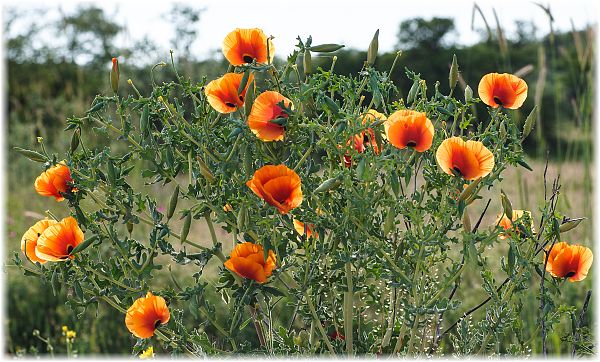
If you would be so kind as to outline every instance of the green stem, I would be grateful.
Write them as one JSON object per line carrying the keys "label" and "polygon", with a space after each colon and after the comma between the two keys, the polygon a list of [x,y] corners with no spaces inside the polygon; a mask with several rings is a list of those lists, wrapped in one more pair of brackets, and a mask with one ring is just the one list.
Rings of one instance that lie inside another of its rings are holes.
{"label": "green stem", "polygon": [[344,328],[345,332],[346,352],[350,358],[353,354],[353,284],[351,267],[351,263],[349,261],[345,263],[346,280],[347,278],[348,290],[344,294]]}
{"label": "green stem", "polygon": [[314,306],[310,297],[310,296],[306,290],[304,294],[312,317],[315,324],[318,328],[325,343],[330,353],[335,356],[335,351],[329,340],[329,338],[324,329],[319,319]]}

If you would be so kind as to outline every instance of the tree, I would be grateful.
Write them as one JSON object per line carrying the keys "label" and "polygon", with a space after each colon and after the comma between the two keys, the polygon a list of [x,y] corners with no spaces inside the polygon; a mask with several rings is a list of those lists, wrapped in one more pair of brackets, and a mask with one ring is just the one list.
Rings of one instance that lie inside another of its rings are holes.
{"label": "tree", "polygon": [[443,43],[449,35],[455,32],[455,27],[454,20],[450,18],[441,18],[435,17],[430,20],[419,18],[409,19],[401,22],[397,37],[398,41],[397,48],[414,48],[423,47],[429,49],[438,49],[448,44]]}

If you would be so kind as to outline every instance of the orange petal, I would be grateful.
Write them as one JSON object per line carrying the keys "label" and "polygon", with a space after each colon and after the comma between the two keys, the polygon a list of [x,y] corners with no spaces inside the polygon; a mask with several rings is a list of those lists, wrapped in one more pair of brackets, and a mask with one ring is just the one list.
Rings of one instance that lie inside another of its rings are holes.
{"label": "orange petal", "polygon": [[516,109],[522,106],[527,97],[528,87],[525,81],[511,74],[505,73],[501,74],[495,73],[491,73],[485,75],[481,80],[478,87],[479,96],[484,103],[494,108],[501,106],[511,109]]}

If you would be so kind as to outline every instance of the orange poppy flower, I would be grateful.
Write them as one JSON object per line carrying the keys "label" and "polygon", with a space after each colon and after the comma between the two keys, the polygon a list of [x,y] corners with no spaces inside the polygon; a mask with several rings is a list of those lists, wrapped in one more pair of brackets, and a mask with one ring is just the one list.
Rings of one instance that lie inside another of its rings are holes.
{"label": "orange poppy flower", "polygon": [[205,93],[208,103],[218,112],[225,114],[235,112],[240,107],[244,105],[244,101],[247,89],[254,77],[250,74],[246,86],[242,92],[238,94],[238,90],[243,77],[243,73],[228,73],[223,76],[210,82],[205,86]]}
{"label": "orange poppy flower", "polygon": [[38,258],[35,252],[36,247],[38,239],[48,227],[57,223],[55,220],[44,219],[37,222],[31,227],[26,231],[22,238],[21,243],[21,249],[32,262],[39,262],[42,264],[46,263],[46,260]]}
{"label": "orange poppy flower", "polygon": [[501,74],[497,73],[491,73],[483,76],[479,84],[478,89],[479,96],[484,103],[494,108],[501,106],[505,108],[516,109],[522,106],[527,97],[528,87],[524,80],[511,74],[505,73]]}
{"label": "orange poppy flower", "polygon": [[[241,29],[237,28],[228,34],[223,41],[223,53],[225,57],[232,65],[237,66],[247,63],[252,63],[255,59],[257,63],[265,63],[273,61],[275,48],[271,40],[267,38],[263,31],[257,28],[249,29]],[[267,41],[269,45],[267,51]]]}
{"label": "orange poppy flower", "polygon": [[78,225],[76,220],[72,217],[67,217],[58,222],[48,226],[41,234],[37,240],[37,244],[35,249],[35,253],[38,258],[48,261],[64,261],[67,259],[73,259],[75,255],[68,255],[75,247],[83,241],[84,235]]}
{"label": "orange poppy flower", "polygon": [[[560,278],[569,278],[570,282],[580,281],[585,279],[593,261],[593,253],[589,248],[579,245],[569,245],[565,242],[559,242],[554,245],[548,256],[548,260],[546,265],[546,269],[552,276]],[[546,250],[547,250],[551,247],[549,246]]]}
{"label": "orange poppy flower", "polygon": [[[295,230],[297,231],[300,236],[304,235],[305,224],[298,220],[294,219],[293,218],[293,222]],[[306,230],[307,238],[309,238],[313,236],[317,238],[318,238],[318,233],[314,232],[314,224],[309,224],[306,226]]]}
{"label": "orange poppy flower", "polygon": [[[365,152],[367,146],[371,146],[376,154],[380,154],[379,146],[377,144],[374,131],[372,128],[368,128],[367,130],[353,136],[347,143],[347,145],[353,144],[354,149],[359,153]],[[372,109],[369,109],[363,118],[362,124],[372,123],[378,120],[385,120],[386,116],[383,114]],[[352,159],[350,155],[346,154],[344,157],[344,163],[345,167],[351,167]],[[341,148],[343,146],[338,146]]]}
{"label": "orange poppy flower", "polygon": [[505,230],[510,232],[499,234],[500,239],[505,239],[511,236],[511,231],[515,230],[518,234],[518,231],[513,226],[513,222],[514,222],[521,218],[526,214],[528,215],[531,221],[531,230],[534,231],[534,227],[533,220],[531,217],[531,212],[522,210],[513,210],[512,218],[510,220],[504,213],[497,218],[496,223],[500,226]]}
{"label": "orange poppy flower", "polygon": [[138,338],[148,338],[154,335],[156,329],[162,324],[166,324],[170,318],[170,313],[165,300],[163,297],[154,295],[149,291],[146,296],[137,299],[127,310],[125,318],[125,323],[129,331]]}
{"label": "orange poppy flower", "polygon": [[265,165],[255,172],[252,179],[245,184],[258,196],[270,205],[274,206],[279,210],[281,214],[285,214],[300,205],[303,199],[301,188],[301,181],[298,175],[292,170],[283,165]]}
{"label": "orange poppy flower", "polygon": [[248,242],[246,242],[236,246],[232,251],[229,259],[223,264],[226,268],[244,278],[254,280],[260,283],[265,283],[272,273],[276,265],[276,257],[272,250],[269,250],[267,260],[264,259],[264,250],[262,246]]}
{"label": "orange poppy flower", "polygon": [[292,101],[275,91],[267,91],[260,94],[255,100],[248,118],[248,125],[252,132],[262,141],[276,141],[283,140],[285,131],[285,127],[271,121],[281,118],[289,117],[279,105],[282,101],[285,107],[293,107]]}
{"label": "orange poppy flower", "polygon": [[411,147],[420,152],[426,151],[431,147],[434,134],[434,128],[432,122],[427,118],[425,113],[406,109],[404,110],[399,110],[393,113],[384,124],[387,138],[392,145],[400,149]]}
{"label": "orange poppy flower", "polygon": [[473,180],[488,175],[492,170],[495,164],[493,155],[481,142],[470,140],[466,142],[459,137],[452,137],[443,141],[438,148],[436,154],[437,162],[445,173],[452,175],[458,174],[467,180]]}
{"label": "orange poppy flower", "polygon": [[37,193],[43,196],[52,196],[59,202],[64,200],[63,194],[75,191],[77,190],[72,187],[73,180],[71,176],[70,169],[65,165],[64,161],[43,172],[35,181],[34,186]]}

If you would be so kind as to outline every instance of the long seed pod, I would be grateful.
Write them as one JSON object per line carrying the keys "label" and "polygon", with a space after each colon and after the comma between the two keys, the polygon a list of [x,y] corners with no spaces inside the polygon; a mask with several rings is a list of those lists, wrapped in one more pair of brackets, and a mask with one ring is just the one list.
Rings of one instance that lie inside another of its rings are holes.
{"label": "long seed pod", "polygon": [[184,220],[184,222],[180,236],[180,243],[183,244],[187,239],[187,237],[189,233],[192,219],[192,213],[188,212]]}
{"label": "long seed pod", "polygon": [[379,30],[378,28],[374,35],[368,49],[367,54],[367,64],[371,66],[373,65],[377,56],[378,50],[378,40]]}
{"label": "long seed pod", "polygon": [[170,199],[169,206],[167,213],[167,219],[170,219],[173,215],[177,205],[179,197],[179,192],[180,188],[178,184],[173,191],[173,192]]}

